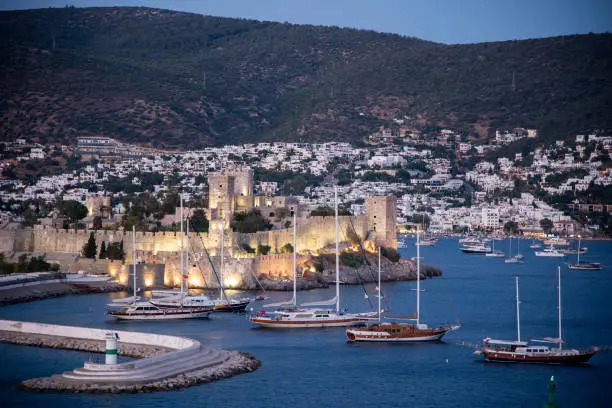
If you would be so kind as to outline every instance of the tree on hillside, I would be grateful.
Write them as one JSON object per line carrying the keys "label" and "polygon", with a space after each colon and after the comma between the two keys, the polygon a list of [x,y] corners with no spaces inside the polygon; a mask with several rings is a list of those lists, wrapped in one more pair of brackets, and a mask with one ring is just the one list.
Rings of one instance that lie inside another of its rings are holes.
{"label": "tree on hillside", "polygon": [[89,238],[87,242],[83,247],[81,252],[83,257],[93,259],[95,258],[97,251],[97,247],[95,239],[93,232],[91,232]]}
{"label": "tree on hillside", "polygon": [[514,235],[518,233],[518,224],[515,222],[513,221],[509,221],[505,223],[503,229],[506,234],[510,235]]}
{"label": "tree on hillside", "polygon": [[88,212],[87,207],[79,202],[75,200],[62,200],[57,203],[56,208],[61,216],[66,218],[72,223],[76,222],[82,219],[87,216]]}
{"label": "tree on hillside", "polygon": [[291,243],[287,243],[280,248],[280,253],[293,253],[293,246]]}
{"label": "tree on hillside", "polygon": [[553,222],[549,219],[547,218],[545,218],[540,220],[540,226],[542,229],[546,234],[550,234],[551,233],[554,226]]}
{"label": "tree on hillside", "polygon": [[100,249],[99,255],[99,259],[105,259],[107,256],[107,251],[105,241],[102,241],[102,243]]}

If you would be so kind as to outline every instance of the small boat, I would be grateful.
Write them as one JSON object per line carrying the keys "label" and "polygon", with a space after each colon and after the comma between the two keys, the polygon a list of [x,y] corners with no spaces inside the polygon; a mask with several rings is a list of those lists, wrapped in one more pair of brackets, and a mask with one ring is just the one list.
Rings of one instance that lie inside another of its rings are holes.
{"label": "small boat", "polygon": [[396,323],[398,322],[384,323],[381,322],[381,300],[380,263],[380,249],[379,252],[379,267],[378,292],[378,322],[368,326],[351,328],[346,329],[346,335],[349,342],[421,342],[438,341],[449,332],[458,329],[460,325],[446,326],[431,328],[420,322],[420,250],[419,233],[417,228],[417,268],[416,272],[417,280],[416,294],[417,292],[416,309],[416,314],[407,318],[407,320],[414,320],[415,324],[409,323]]}
{"label": "small boat", "polygon": [[490,241],[492,242],[491,252],[485,253],[485,256],[488,257],[495,257],[500,258],[505,257],[505,255],[502,251],[496,250],[495,249],[495,240]]}
{"label": "small boat", "polygon": [[[261,310],[258,314],[250,315],[249,320],[260,327],[273,328],[302,328],[325,327],[342,327],[359,325],[376,314],[370,313],[343,313],[340,308],[339,245],[338,204],[336,189],[335,195],[336,247],[336,296],[328,301],[311,302],[298,307],[297,303],[297,264],[296,260],[297,252],[296,238],[297,222],[296,216],[294,213],[293,224],[293,296],[291,301],[265,305],[267,307],[273,307],[280,308],[271,313]],[[319,308],[307,308],[304,306],[330,306],[335,304],[335,310]]]}
{"label": "small boat", "polygon": [[429,237],[431,238],[424,238],[421,243],[421,246],[429,246],[427,247],[433,246],[437,243],[437,239],[435,238]]}
{"label": "small boat", "polygon": [[543,241],[544,245],[563,246],[567,246],[569,245],[569,241],[565,239],[558,237],[553,237],[546,239]]}
{"label": "small boat", "polygon": [[579,238],[578,244],[578,248],[576,253],[577,255],[577,260],[576,264],[570,264],[569,263],[568,268],[572,270],[601,270],[602,268],[601,264],[596,262],[586,263],[580,263],[580,254],[582,253],[580,244],[580,240]]}
{"label": "small boat", "polygon": [[472,254],[486,254],[492,252],[492,251],[491,247],[487,246],[482,243],[478,243],[480,244],[476,244],[470,245],[466,244],[462,245],[460,249],[463,253]]}
{"label": "small boat", "polygon": [[545,338],[541,340],[534,340],[534,342],[558,344],[556,348],[540,345],[531,345],[525,341],[521,341],[520,328],[520,316],[518,284],[518,277],[515,277],[516,287],[517,340],[513,341],[501,340],[494,340],[490,338],[484,339],[481,349],[475,352],[475,354],[483,355],[485,360],[489,362],[508,362],[531,363],[560,364],[575,364],[586,363],[598,351],[598,347],[591,347],[587,349],[563,349],[561,303],[561,276],[560,267],[558,267],[558,338]]}
{"label": "small boat", "polygon": [[[510,264],[523,263],[523,255],[521,255],[518,251],[518,238],[517,240],[517,251],[516,255],[510,256],[505,259],[504,262]],[[510,242],[509,243],[510,247],[509,252],[511,255],[512,251],[512,238],[510,238]]]}
{"label": "small boat", "polygon": [[541,251],[535,251],[535,256],[542,257],[563,257],[566,255],[565,254],[559,251],[551,245],[552,246],[548,247]]}
{"label": "small boat", "polygon": [[542,247],[540,243],[536,242],[532,243],[529,247],[529,248],[534,249],[540,249]]}

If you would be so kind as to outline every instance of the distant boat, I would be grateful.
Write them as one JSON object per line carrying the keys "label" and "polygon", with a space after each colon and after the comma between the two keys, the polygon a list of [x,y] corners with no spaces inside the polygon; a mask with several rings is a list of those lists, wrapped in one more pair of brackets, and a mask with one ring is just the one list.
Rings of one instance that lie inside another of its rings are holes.
{"label": "distant boat", "polygon": [[548,238],[543,241],[544,245],[562,246],[566,246],[569,245],[569,241],[565,239],[558,237],[551,237],[553,238]]}
{"label": "distant boat", "polygon": [[437,244],[437,239],[432,237],[428,238],[424,238],[421,243],[421,246],[435,246],[436,242]]}
{"label": "distant boat", "polygon": [[525,341],[521,341],[520,324],[520,307],[518,287],[518,277],[515,277],[516,287],[516,303],[517,337],[517,341],[497,340],[489,338],[484,339],[481,349],[474,353],[484,356],[485,361],[494,362],[544,363],[549,364],[576,364],[585,363],[598,351],[598,347],[591,347],[585,350],[571,349],[563,349],[562,326],[561,289],[561,276],[560,267],[558,267],[558,337],[554,338],[548,337],[541,340],[534,340],[534,342],[558,344],[558,348],[551,348],[547,346],[539,345],[531,345]]}
{"label": "distant boat", "polygon": [[533,241],[531,245],[529,247],[532,249],[540,249],[542,247],[540,243],[538,242]]}
{"label": "distant boat", "polygon": [[346,329],[346,334],[349,342],[424,342],[440,340],[444,335],[451,331],[458,329],[460,325],[446,326],[431,328],[420,322],[420,249],[419,232],[417,228],[417,267],[416,274],[417,278],[416,297],[416,314],[404,319],[409,320],[414,320],[416,324],[391,322],[392,323],[381,323],[381,301],[380,262],[380,249],[379,253],[378,292],[378,322],[364,327],[356,327]]}
{"label": "distant boat", "polygon": [[[518,250],[518,238],[517,240],[517,251],[516,255],[512,255],[508,257],[503,261],[506,263],[523,263],[523,255],[520,254]],[[510,244],[509,242],[510,247],[509,254],[513,253],[512,252],[512,238],[510,238]]]}
{"label": "distant boat", "polygon": [[535,256],[542,257],[563,257],[566,255],[556,249],[551,245],[552,246],[548,247],[541,251],[535,251]]}
{"label": "distant boat", "polygon": [[492,245],[491,252],[485,253],[485,256],[488,257],[494,257],[501,258],[505,257],[505,253],[501,251],[497,250],[495,250],[495,240],[493,240],[491,241]]}
{"label": "distant boat", "polygon": [[484,254],[491,253],[492,251],[491,247],[487,246],[482,243],[477,243],[479,244],[469,244],[471,245],[465,244],[460,248],[462,252],[469,254]]}
{"label": "distant boat", "polygon": [[580,245],[581,242],[579,238],[578,244],[578,248],[576,252],[577,256],[577,260],[576,264],[570,264],[569,263],[568,268],[572,270],[601,270],[602,268],[601,264],[599,263],[594,262],[588,263],[580,263],[581,246]]}

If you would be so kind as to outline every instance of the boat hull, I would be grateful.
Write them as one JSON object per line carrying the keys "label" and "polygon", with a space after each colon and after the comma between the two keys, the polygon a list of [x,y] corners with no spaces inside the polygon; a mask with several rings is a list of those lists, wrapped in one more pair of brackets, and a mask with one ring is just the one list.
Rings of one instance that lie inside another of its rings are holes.
{"label": "boat hull", "polygon": [[552,353],[548,355],[531,355],[520,353],[493,351],[483,350],[482,354],[483,354],[486,362],[502,362],[525,363],[554,364],[582,364],[588,362],[591,357],[597,352],[597,349],[592,349],[585,351],[579,351],[575,353],[567,352],[563,353]]}
{"label": "boat hull", "polygon": [[403,335],[395,336],[383,331],[374,331],[368,330],[350,329],[346,331],[346,334],[349,342],[391,342],[400,343],[423,342],[431,342],[441,340],[444,335],[453,330],[453,327],[441,328],[420,330],[416,330],[408,335]]}
{"label": "boat hull", "polygon": [[165,311],[161,311],[153,313],[135,313],[113,312],[108,312],[107,315],[118,320],[138,320],[142,321],[155,320],[167,320],[186,319],[205,318],[209,318],[212,312],[211,310],[200,311],[188,310],[176,311],[169,310]]}
{"label": "boat hull", "polygon": [[220,312],[230,312],[245,311],[247,307],[250,303],[250,300],[248,301],[233,303],[217,303],[215,306],[215,311]]}
{"label": "boat hull", "polygon": [[278,320],[274,318],[266,317],[253,317],[249,320],[260,327],[271,328],[291,329],[294,328],[313,328],[336,327],[345,327],[358,325],[364,323],[364,319],[354,318],[346,319],[314,320]]}
{"label": "boat hull", "polygon": [[602,269],[602,266],[599,264],[571,264],[567,266],[569,267],[568,268],[572,270],[594,270],[598,271]]}

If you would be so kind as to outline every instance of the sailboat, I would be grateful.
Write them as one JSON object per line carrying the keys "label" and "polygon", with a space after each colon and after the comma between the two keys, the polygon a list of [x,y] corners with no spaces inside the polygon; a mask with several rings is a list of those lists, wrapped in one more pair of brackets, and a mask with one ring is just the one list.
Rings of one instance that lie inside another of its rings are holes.
{"label": "sailboat", "polygon": [[[522,263],[523,261],[523,255],[521,255],[518,249],[519,241],[517,237],[517,251],[516,255],[512,255],[508,257],[503,261],[506,263]],[[510,237],[510,248],[509,252],[511,255],[512,251],[512,237]]]}
{"label": "sailboat", "polygon": [[502,251],[496,250],[495,251],[494,244],[495,240],[492,240],[492,245],[491,252],[485,253],[485,256],[488,257],[496,257],[500,258],[501,257],[505,257],[505,255]]}
{"label": "sailboat", "polygon": [[208,318],[212,312],[213,307],[209,305],[201,305],[198,307],[189,307],[181,306],[168,308],[154,304],[150,301],[137,298],[136,273],[136,250],[135,227],[132,228],[133,241],[132,245],[133,251],[133,281],[134,297],[122,302],[114,302],[107,305],[106,314],[111,317],[120,320],[166,320],[196,318]]}
{"label": "sailboat", "polygon": [[596,262],[586,263],[580,263],[581,245],[580,247],[581,242],[581,238],[579,236],[578,247],[578,248],[576,252],[577,256],[577,260],[576,264],[570,264],[569,263],[568,268],[574,270],[601,270],[602,268],[601,264]]}
{"label": "sailboat", "polygon": [[527,342],[521,340],[520,325],[520,306],[518,284],[518,277],[515,277],[516,295],[517,340],[513,341],[501,340],[496,340],[489,338],[484,339],[481,349],[474,353],[484,355],[485,361],[498,362],[548,363],[549,364],[577,364],[586,362],[598,351],[598,347],[591,347],[587,350],[569,349],[563,349],[562,326],[561,289],[561,271],[559,265],[558,270],[558,337],[554,338],[548,337],[541,340],[535,340],[533,342],[558,344],[556,348],[540,345],[531,345]]}
{"label": "sailboat", "polygon": [[443,326],[431,328],[420,321],[420,237],[418,226],[417,227],[417,262],[416,313],[415,315],[404,319],[407,320],[414,320],[416,324],[408,323],[396,323],[398,322],[384,323],[380,323],[380,280],[378,285],[379,309],[379,313],[378,322],[365,327],[350,328],[345,331],[349,342],[415,342],[438,341],[449,332],[458,329],[460,325]]}
{"label": "sailboat", "polygon": [[[345,313],[340,310],[339,247],[339,236],[337,188],[335,194],[336,247],[336,294],[334,298],[324,301],[306,303],[301,306],[297,306],[297,254],[296,231],[297,218],[295,212],[293,219],[293,298],[287,302],[283,302],[265,305],[265,307],[279,307],[276,311],[269,314],[263,309],[259,314],[251,316],[249,321],[262,327],[273,328],[299,328],[322,327],[343,327],[361,324],[367,319],[374,315],[370,313]],[[327,306],[335,304],[335,310],[312,308],[306,306]]]}
{"label": "sailboat", "polygon": [[[209,297],[203,294],[188,294],[188,283],[189,275],[185,273],[185,265],[189,265],[189,239],[187,241],[186,262],[184,262],[183,227],[183,202],[181,196],[180,203],[180,265],[179,269],[181,282],[180,292],[170,291],[153,291],[153,295],[158,297],[154,297],[149,301],[153,305],[164,310],[184,309],[204,312],[208,312],[207,318],[210,314],[215,309],[215,304]],[[189,223],[185,223],[187,236],[189,237]]]}

